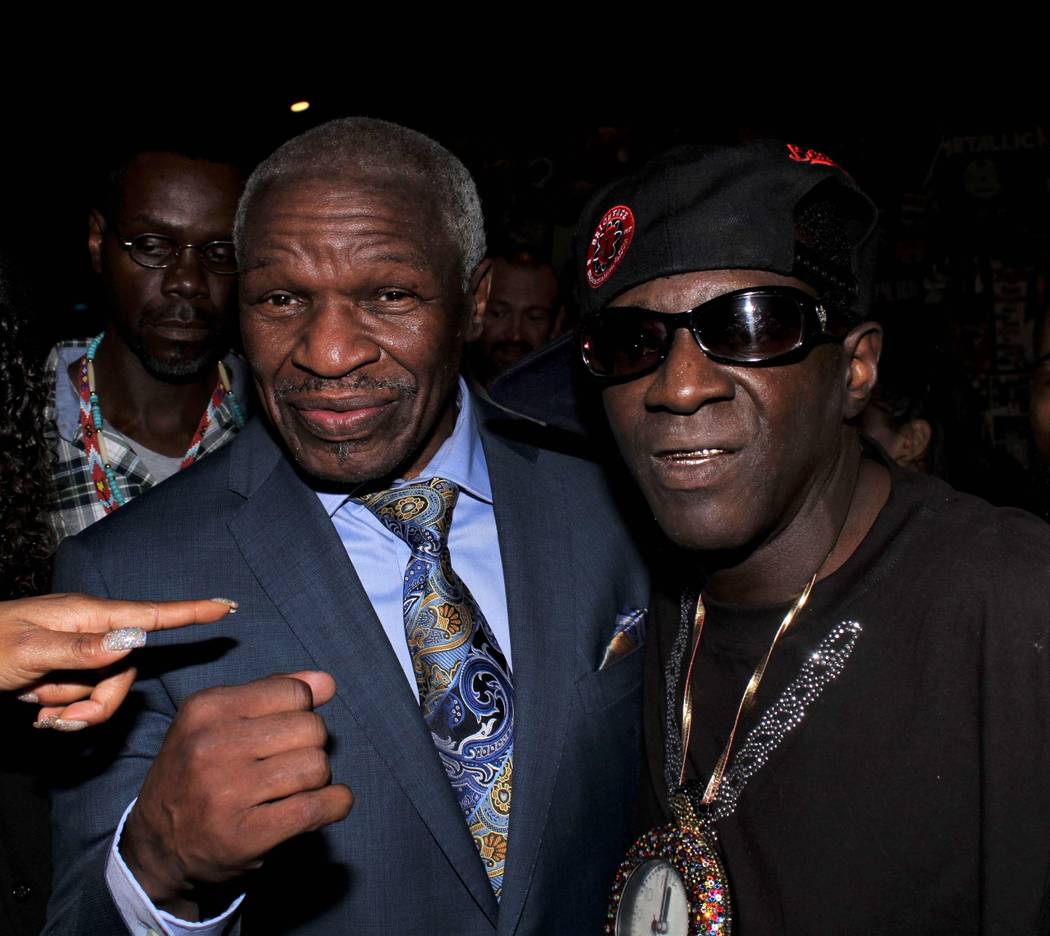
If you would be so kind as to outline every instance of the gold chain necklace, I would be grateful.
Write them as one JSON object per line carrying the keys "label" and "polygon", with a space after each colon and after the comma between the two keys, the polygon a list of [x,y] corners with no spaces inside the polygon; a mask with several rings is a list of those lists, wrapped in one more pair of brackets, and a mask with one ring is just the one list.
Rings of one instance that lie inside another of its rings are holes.
{"label": "gold chain necklace", "polygon": [[[715,800],[728,764],[738,727],[744,715],[751,707],[776,645],[798,616],[807,602],[820,570],[818,569],[783,618],[766,653],[754,671],[741,698],[727,742],[714,768],[700,804],[707,807]],[[682,763],[679,778],[679,787],[684,783],[693,715],[692,677],[706,616],[706,612],[701,593],[698,597],[694,619],[692,648],[685,683],[682,707],[681,725]]]}
{"label": "gold chain necklace", "polygon": [[699,803],[684,782],[693,717],[692,679],[706,616],[702,593],[698,595],[692,630],[692,645],[685,683],[681,713],[681,766],[677,788],[671,793],[670,804],[676,822],[644,833],[629,849],[614,878],[605,927],[606,936],[642,936],[653,932],[675,936],[730,936],[732,929],[732,907],[727,875],[719,852],[717,832],[711,813],[727,770],[739,724],[752,705],[776,646],[804,609],[819,575],[828,562],[851,512],[852,497],[834,538],[821,563],[781,621],[766,652],[752,674],[739,703],[730,734]]}

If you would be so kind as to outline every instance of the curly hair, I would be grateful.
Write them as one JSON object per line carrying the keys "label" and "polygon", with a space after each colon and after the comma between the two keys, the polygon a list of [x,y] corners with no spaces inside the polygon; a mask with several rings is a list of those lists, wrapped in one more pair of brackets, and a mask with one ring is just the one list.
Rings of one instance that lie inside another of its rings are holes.
{"label": "curly hair", "polygon": [[43,419],[46,389],[39,363],[34,360],[27,341],[27,323],[14,289],[7,258],[0,255],[0,600],[22,597],[47,591],[54,540],[46,515],[50,497],[50,458],[43,434]]}

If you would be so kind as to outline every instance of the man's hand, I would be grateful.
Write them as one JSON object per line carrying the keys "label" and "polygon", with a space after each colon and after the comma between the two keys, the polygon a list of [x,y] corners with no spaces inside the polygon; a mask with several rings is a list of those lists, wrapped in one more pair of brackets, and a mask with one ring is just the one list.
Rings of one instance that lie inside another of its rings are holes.
{"label": "man's hand", "polygon": [[274,676],[240,686],[207,689],[190,697],[179,711],[144,782],[136,804],[125,825],[119,849],[131,871],[155,905],[185,920],[198,919],[200,888],[229,882],[260,866],[265,855],[279,843],[346,817],[352,805],[352,794],[346,785],[331,784],[330,764],[323,749],[328,735],[322,718],[311,710],[333,698],[335,683],[326,673],[305,672],[282,676]]}

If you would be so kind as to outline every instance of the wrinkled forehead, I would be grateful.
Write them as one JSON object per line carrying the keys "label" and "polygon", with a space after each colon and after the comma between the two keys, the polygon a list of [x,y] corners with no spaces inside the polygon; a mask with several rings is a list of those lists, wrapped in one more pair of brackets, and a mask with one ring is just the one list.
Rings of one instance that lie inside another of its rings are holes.
{"label": "wrinkled forehead", "polygon": [[413,179],[392,174],[345,174],[337,179],[310,176],[272,181],[256,192],[244,210],[243,223],[238,248],[242,266],[250,268],[255,258],[276,240],[327,240],[334,244],[354,240],[396,240],[409,248],[416,262],[441,267],[451,263],[451,239],[436,208]]}
{"label": "wrinkled forehead", "polygon": [[311,210],[337,218],[341,212],[353,214],[363,210],[400,215],[406,228],[437,226],[440,217],[431,200],[426,197],[422,186],[413,179],[399,174],[370,172],[366,173],[346,173],[338,177],[305,175],[293,178],[277,178],[259,188],[245,207],[245,239],[272,222],[274,218],[290,212],[303,213]]}

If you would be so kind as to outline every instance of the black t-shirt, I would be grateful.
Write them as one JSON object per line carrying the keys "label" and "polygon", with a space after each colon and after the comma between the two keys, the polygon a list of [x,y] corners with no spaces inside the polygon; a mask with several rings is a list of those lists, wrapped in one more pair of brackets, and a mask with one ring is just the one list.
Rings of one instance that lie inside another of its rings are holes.
{"label": "black t-shirt", "polygon": [[[741,776],[741,750],[762,750],[751,730],[763,719],[765,748],[774,748],[743,785],[732,814],[717,823],[731,890],[737,934],[1021,934],[1050,932],[1050,600],[1050,527],[1022,511],[995,508],[933,479],[893,469],[892,494],[865,540],[841,568],[815,587],[808,606],[779,643],[753,707],[738,733],[730,769]],[[695,706],[687,776],[707,780],[725,743],[741,694],[789,605],[748,610],[707,602],[708,614],[693,682]],[[680,622],[680,581],[655,593],[647,648],[646,728],[649,774],[640,810],[644,827],[669,821],[664,773],[665,668]],[[814,694],[814,655],[833,629],[841,672]]]}

